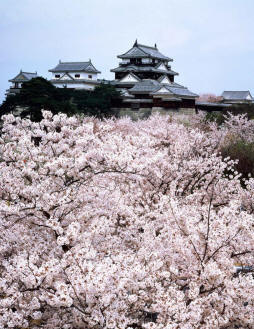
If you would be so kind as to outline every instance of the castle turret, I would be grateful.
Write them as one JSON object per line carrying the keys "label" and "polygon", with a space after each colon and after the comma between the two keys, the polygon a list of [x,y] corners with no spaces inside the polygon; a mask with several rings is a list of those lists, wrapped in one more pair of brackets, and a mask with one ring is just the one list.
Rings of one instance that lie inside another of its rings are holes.
{"label": "castle turret", "polygon": [[[170,64],[174,60],[162,54],[158,49],[156,43],[153,47],[140,44],[136,40],[131,49],[124,53],[117,56],[121,60],[118,67],[110,71],[115,73],[115,79],[113,83],[122,93],[123,96],[122,101],[117,104],[121,107],[131,107],[136,109],[142,107],[160,107],[164,108],[195,107],[195,98],[198,96],[179,84],[175,83],[175,77],[179,74],[172,70]],[[127,98],[129,94],[131,97]]]}

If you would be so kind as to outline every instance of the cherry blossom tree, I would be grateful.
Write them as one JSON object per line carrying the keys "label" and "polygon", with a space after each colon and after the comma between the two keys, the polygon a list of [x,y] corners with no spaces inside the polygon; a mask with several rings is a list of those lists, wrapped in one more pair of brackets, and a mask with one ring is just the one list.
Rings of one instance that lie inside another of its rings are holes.
{"label": "cherry blossom tree", "polygon": [[223,159],[218,150],[218,145],[226,142],[230,130],[239,133],[244,129],[251,130],[251,124],[242,118],[230,118],[225,126],[218,128],[214,123],[203,129],[202,116],[194,118],[190,125],[185,125],[172,118],[158,115],[143,121],[132,122],[128,118],[102,121],[92,118],[68,117],[62,114],[55,116],[46,111],[40,124],[8,115],[4,117],[3,133],[0,139],[0,223],[1,227],[0,268],[0,328],[90,329],[109,328],[143,328],[180,329],[254,328],[254,280],[251,272],[236,272],[236,265],[252,266],[254,258],[253,204],[254,186],[252,177],[247,181],[245,189],[240,182],[240,174],[234,170],[234,161],[228,158]]}

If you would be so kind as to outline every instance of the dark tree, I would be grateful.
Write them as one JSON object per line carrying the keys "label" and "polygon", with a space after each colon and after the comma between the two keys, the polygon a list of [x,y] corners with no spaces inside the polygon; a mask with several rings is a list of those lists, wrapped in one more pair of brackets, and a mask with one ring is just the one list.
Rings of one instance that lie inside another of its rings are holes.
{"label": "dark tree", "polygon": [[71,90],[60,90],[53,86],[50,82],[43,78],[39,77],[38,78],[34,78],[27,82],[23,83],[22,87],[19,94],[7,96],[6,100],[3,103],[0,108],[0,115],[9,113],[14,111],[17,107],[21,109],[20,116],[23,117],[29,116],[32,121],[40,121],[42,118],[41,110],[47,110],[51,111],[55,114],[59,112],[72,113],[75,108],[70,102],[71,94]]}
{"label": "dark tree", "polygon": [[104,118],[108,118],[117,114],[112,110],[112,106],[114,99],[120,98],[120,92],[116,90],[114,86],[107,84],[102,83],[98,86],[92,91],[76,90],[74,93],[73,102],[81,113],[88,115],[94,116],[101,119]]}
{"label": "dark tree", "polygon": [[247,114],[245,115],[249,118],[247,119],[254,119],[254,103],[248,103],[246,104],[236,104],[232,106],[229,110],[232,114],[236,115],[243,114]]}
{"label": "dark tree", "polygon": [[57,88],[44,78],[38,77],[24,83],[19,94],[8,96],[1,106],[0,109],[0,116],[12,112],[17,108],[22,109],[18,115],[22,117],[29,116],[32,121],[40,121],[42,118],[41,110],[48,110],[55,114],[60,112],[65,113],[68,115],[78,114],[91,115],[101,118],[108,117],[115,115],[111,109],[112,100],[120,95],[118,91],[113,86],[102,84],[91,91],[83,90],[77,90],[69,88]]}

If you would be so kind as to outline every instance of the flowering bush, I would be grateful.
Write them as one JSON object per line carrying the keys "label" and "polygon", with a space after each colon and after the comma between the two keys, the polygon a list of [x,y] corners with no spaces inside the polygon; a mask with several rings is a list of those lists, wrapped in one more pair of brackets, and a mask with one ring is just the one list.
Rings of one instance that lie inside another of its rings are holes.
{"label": "flowering bush", "polygon": [[[43,112],[44,118],[39,124],[8,115],[4,119],[3,133],[0,139],[0,223],[1,227],[0,268],[0,328],[46,328],[50,329],[99,328],[151,328],[180,329],[254,328],[254,280],[251,273],[235,273],[235,264],[252,265],[254,256],[253,211],[252,207],[254,191],[253,179],[249,180],[245,191],[240,184],[239,175],[234,169],[234,161],[228,158],[223,159],[218,152],[218,146],[225,141],[230,128],[219,129],[212,123],[206,131],[198,128],[199,124],[196,117],[188,127],[168,117],[154,116],[145,121],[132,122],[128,119],[101,121],[91,118],[80,119],[63,115],[53,116],[48,112]],[[235,133],[239,132],[235,121]]]}

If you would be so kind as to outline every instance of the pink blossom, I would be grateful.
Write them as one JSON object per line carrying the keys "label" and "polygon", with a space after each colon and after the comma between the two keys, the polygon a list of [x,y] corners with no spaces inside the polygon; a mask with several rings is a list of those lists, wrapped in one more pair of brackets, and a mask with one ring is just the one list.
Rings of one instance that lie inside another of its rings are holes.
{"label": "pink blossom", "polygon": [[[253,301],[254,281],[251,273],[236,273],[236,265],[252,266],[254,259],[253,207],[254,189],[253,177],[247,180],[245,190],[240,183],[240,176],[234,169],[234,161],[222,158],[218,151],[219,145],[226,144],[233,134],[248,140],[254,140],[253,123],[242,117],[229,117],[221,129],[214,124],[204,124],[204,116],[174,118],[156,115],[144,121],[131,122],[128,118],[100,121],[94,118],[69,118],[63,114],[56,116],[44,111],[44,118],[39,124],[8,115],[4,117],[3,133],[0,139],[0,217],[1,233],[0,260],[0,328],[34,328],[39,327],[47,329],[102,328],[140,328],[183,329],[254,328]],[[37,144],[33,141],[39,137]]]}

